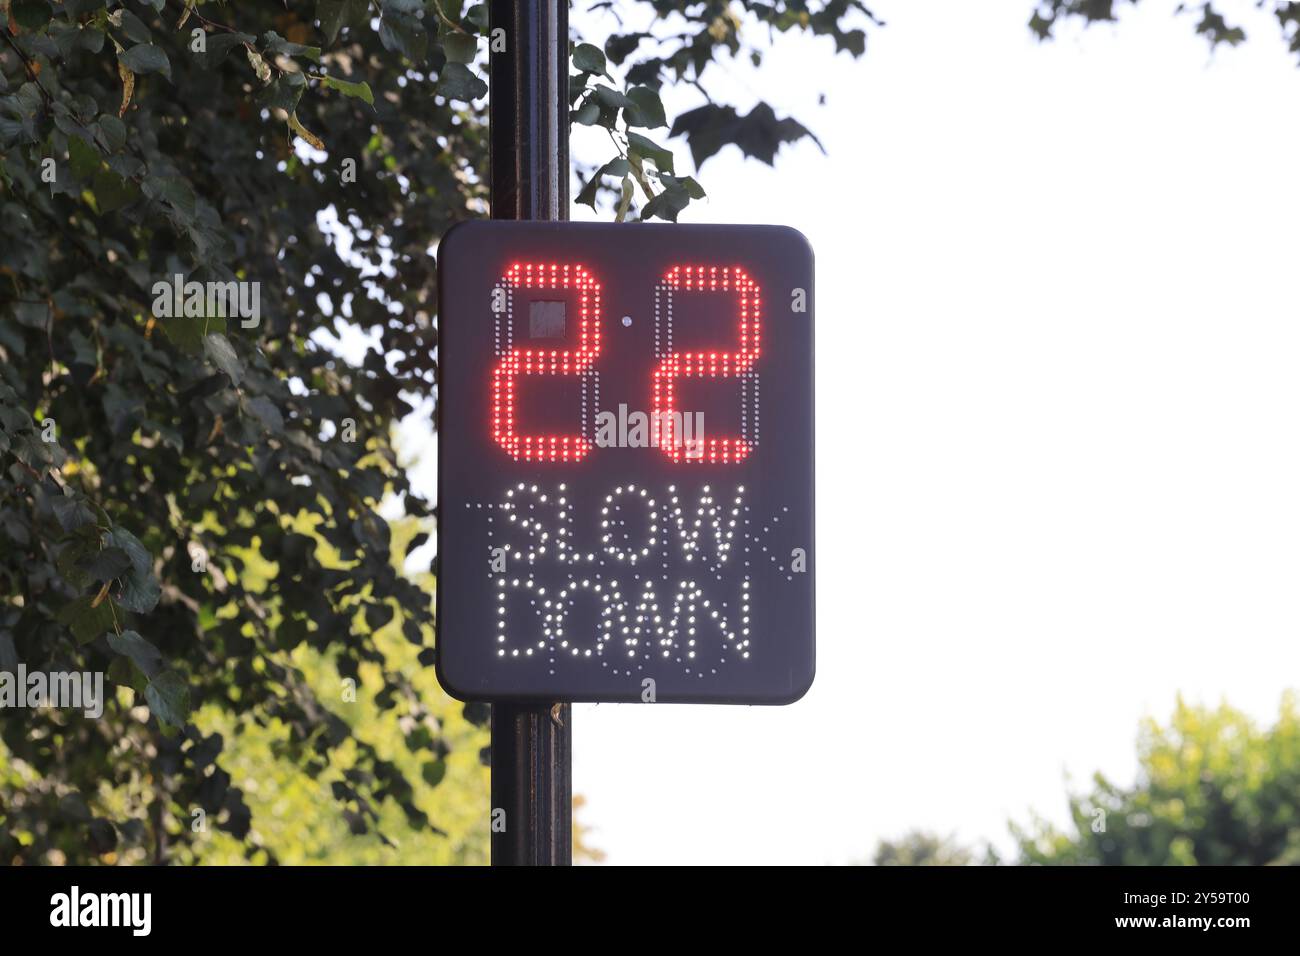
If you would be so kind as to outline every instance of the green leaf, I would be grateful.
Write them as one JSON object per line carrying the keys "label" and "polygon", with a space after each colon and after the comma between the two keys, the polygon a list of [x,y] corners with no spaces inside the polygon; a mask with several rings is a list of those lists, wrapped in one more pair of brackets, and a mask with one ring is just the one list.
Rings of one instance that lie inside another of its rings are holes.
{"label": "green leaf", "polygon": [[361,99],[373,107],[374,103],[373,93],[367,82],[350,82],[331,76],[323,76],[321,79],[325,86],[338,91],[349,97]]}
{"label": "green leaf", "polygon": [[669,174],[661,174],[660,178],[665,190],[649,202],[642,211],[642,220],[655,216],[675,222],[680,211],[686,207],[692,199],[704,198],[705,193],[696,181],[688,177],[680,179]]}
{"label": "green leaf", "polygon": [[[0,404],[0,430],[14,432],[35,430],[35,426],[30,415],[23,410]],[[48,307],[42,303],[15,303],[15,316],[26,314],[33,317],[25,319],[19,316],[19,321],[30,328],[44,329],[49,312]]]}
{"label": "green leaf", "polygon": [[68,144],[71,170],[75,178],[81,181],[91,178],[101,165],[101,157],[96,148],[88,144],[78,136],[68,138]]}
{"label": "green leaf", "polygon": [[421,0],[382,0],[379,36],[385,49],[400,53],[414,63],[421,63],[427,54],[428,38],[419,15],[423,10]]}
{"label": "green leaf", "polygon": [[189,688],[181,678],[173,671],[163,671],[151,679],[145,691],[145,698],[153,714],[163,723],[175,728],[183,727],[188,719],[190,708],[190,697]]}
{"label": "green leaf", "polygon": [[683,189],[678,187],[666,189],[661,193],[653,198],[641,211],[641,220],[647,220],[656,216],[669,221],[676,222],[678,214],[689,204],[689,198]]}
{"label": "green leaf", "polygon": [[200,318],[179,315],[159,320],[168,339],[184,351],[196,355],[202,353],[205,347],[204,336],[209,333],[224,333],[228,324],[226,319],[211,316]]}
{"label": "green leaf", "polygon": [[604,75],[606,71],[606,60],[604,52],[598,47],[589,43],[580,43],[574,48],[572,59],[575,69],[581,72]]}
{"label": "green leaf", "polygon": [[98,210],[102,214],[109,213],[128,205],[139,198],[140,190],[134,183],[123,178],[110,169],[100,169],[95,175],[92,188]]}
{"label": "green leaf", "polygon": [[81,567],[92,580],[99,582],[111,581],[117,579],[132,566],[130,558],[124,550],[114,547],[109,547],[94,553],[88,560],[81,562]]}
{"label": "green leaf", "polygon": [[149,176],[144,180],[143,189],[145,195],[154,200],[164,202],[185,216],[192,217],[196,209],[196,197],[192,187],[185,180],[178,177],[161,177]]}
{"label": "green leaf", "polygon": [[673,173],[673,156],[671,151],[659,146],[647,138],[639,134],[628,131],[627,136],[630,153],[643,159],[651,159],[660,173]]}
{"label": "green leaf", "polygon": [[636,126],[650,128],[667,127],[665,112],[658,92],[646,86],[637,86],[630,89],[627,95],[634,105],[625,110],[624,117],[629,126]]}
{"label": "green leaf", "polygon": [[43,330],[50,322],[51,315],[49,305],[44,302],[20,302],[13,305],[14,318],[21,324],[29,328]]}
{"label": "green leaf", "polygon": [[586,204],[595,210],[595,201],[602,179],[606,174],[621,177],[627,175],[630,171],[630,163],[625,159],[620,157],[608,162],[595,173],[577,197],[576,202],[580,204]]}
{"label": "green leaf", "polygon": [[578,110],[574,111],[572,119],[576,123],[580,125],[590,126],[596,124],[600,117],[600,108],[593,100],[589,99]]}
{"label": "green leaf", "polygon": [[861,56],[865,53],[866,39],[866,32],[860,29],[847,30],[841,35],[836,36],[836,44],[837,52],[846,51],[856,58]]}
{"label": "green leaf", "polygon": [[471,101],[486,95],[488,89],[487,84],[476,75],[466,66],[460,63],[448,63],[441,72],[434,91],[451,100]]}
{"label": "green leaf", "polygon": [[16,94],[0,98],[0,145],[10,145],[18,143],[31,143],[37,140],[34,118],[39,106],[28,108]]}
{"label": "green leaf", "polygon": [[98,121],[98,125],[101,141],[109,153],[115,153],[121,150],[125,144],[127,134],[125,125],[118,117],[111,114],[103,114]]}
{"label": "green leaf", "polygon": [[161,586],[154,575],[152,555],[132,533],[121,527],[115,527],[108,535],[108,543],[125,551],[131,561],[131,568],[122,579],[122,592],[117,601],[120,606],[138,613],[150,613],[156,606],[161,594]]}
{"label": "green leaf", "polygon": [[128,686],[134,689],[138,694],[143,695],[147,686],[147,680],[131,662],[127,657],[119,656],[113,659],[108,668],[107,677],[113,683],[119,686]]}
{"label": "green leaf", "polygon": [[129,435],[134,429],[145,408],[145,401],[139,394],[125,389],[114,382],[110,382],[105,390],[102,405],[112,436]]}
{"label": "green leaf", "polygon": [[616,109],[635,106],[634,102],[624,94],[605,85],[597,85],[593,89],[595,99],[600,103],[608,107]]}
{"label": "green leaf", "polygon": [[456,32],[449,32],[442,39],[443,48],[449,62],[468,64],[473,62],[477,53],[477,36]]}
{"label": "green leaf", "polygon": [[432,787],[438,786],[446,776],[447,766],[445,759],[439,759],[423,764],[421,771],[422,777],[426,784]]}
{"label": "green leaf", "polygon": [[[40,30],[49,24],[53,14],[52,6],[46,0],[14,0],[10,10],[16,23],[25,30],[33,31]],[[7,25],[0,25],[0,28],[7,29]]]}
{"label": "green leaf", "polygon": [[66,496],[55,498],[51,501],[51,505],[60,526],[64,531],[73,532],[84,526],[95,524],[97,519],[95,512],[85,500],[79,496],[71,494]]}
{"label": "green leaf", "polygon": [[317,18],[320,22],[321,28],[329,43],[333,44],[343,26],[354,27],[364,23],[369,13],[369,0],[318,0],[316,7]]}
{"label": "green leaf", "polygon": [[73,539],[63,548],[56,561],[56,567],[65,582],[79,591],[91,582],[88,572],[81,565],[82,560],[92,550],[92,546],[86,541]]}
{"label": "green leaf", "polygon": [[769,103],[758,103],[748,115],[741,117],[733,107],[708,104],[678,116],[672,126],[669,136],[686,135],[697,169],[724,146],[734,144],[746,154],[772,166],[778,148],[785,142],[792,142],[807,137],[821,148],[821,143],[808,129],[792,118],[778,118]]}
{"label": "green leaf", "polygon": [[114,617],[111,598],[105,597],[97,606],[93,606],[95,597],[90,595],[85,595],[75,599],[61,609],[56,619],[60,623],[68,626],[78,644],[86,644],[114,627]]}
{"label": "green leaf", "polygon": [[707,194],[701,185],[693,177],[674,178],[676,182],[680,183],[690,198],[694,200],[701,200],[705,198]]}
{"label": "green leaf", "polygon": [[69,336],[69,340],[73,347],[73,355],[72,364],[82,364],[93,368],[98,366],[98,352],[94,342],[79,330],[73,330]]}
{"label": "green leaf", "polygon": [[279,75],[260,92],[258,99],[259,104],[269,109],[282,109],[292,114],[296,109],[306,87],[306,78],[302,73],[293,72]]}
{"label": "green leaf", "polygon": [[576,198],[576,203],[588,205],[594,210],[596,207],[596,199],[601,183],[601,177],[598,171],[584,187]]}
{"label": "green leaf", "polygon": [[321,48],[292,42],[287,40],[274,31],[268,31],[263,37],[264,50],[268,52],[277,53],[291,57],[302,56],[315,62],[320,63],[321,53]]}
{"label": "green leaf", "polygon": [[243,380],[244,370],[231,342],[222,333],[209,333],[204,338],[204,351],[208,358],[222,371],[230,377],[234,385],[238,386]]}
{"label": "green leaf", "polygon": [[151,31],[140,19],[128,10],[121,9],[121,30],[128,39],[139,44],[148,44],[152,39]]}
{"label": "green leaf", "polygon": [[62,452],[58,445],[45,442],[36,436],[24,434],[11,437],[11,453],[21,462],[44,478],[50,469],[62,461]]}
{"label": "green leaf", "polygon": [[133,73],[139,74],[161,73],[171,80],[171,67],[167,55],[161,48],[145,43],[140,43],[123,52],[118,55],[119,62]]}
{"label": "green leaf", "polygon": [[477,27],[480,32],[486,32],[489,27],[489,11],[486,3],[477,3],[470,6],[465,15],[465,19]]}
{"label": "green leaf", "polygon": [[611,35],[605,42],[604,50],[608,59],[617,64],[622,64],[636,49],[642,40],[650,38],[651,34],[644,32],[638,32],[624,35]]}
{"label": "green leaf", "polygon": [[[105,40],[105,32],[90,25],[84,27],[68,26],[58,20],[49,31],[62,59],[69,60],[82,50],[96,55],[102,50]],[[0,82],[0,90],[5,85]]]}
{"label": "green leaf", "polygon": [[275,404],[268,398],[264,396],[259,396],[244,403],[244,408],[257,419],[272,433],[283,433],[284,425],[283,415]]}
{"label": "green leaf", "polygon": [[152,679],[162,671],[163,659],[159,651],[134,630],[127,630],[119,634],[113,633],[108,636],[108,645],[116,652],[130,659],[146,677]]}

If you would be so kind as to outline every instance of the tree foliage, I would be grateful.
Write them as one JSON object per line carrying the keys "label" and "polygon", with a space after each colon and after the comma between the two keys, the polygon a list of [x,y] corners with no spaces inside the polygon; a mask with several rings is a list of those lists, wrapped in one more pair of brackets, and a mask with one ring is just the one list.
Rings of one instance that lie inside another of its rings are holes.
{"label": "tree foliage", "polygon": [[[327,806],[375,859],[400,841],[458,840],[466,825],[437,788],[481,786],[468,768],[485,744],[483,707],[456,708],[430,683],[432,602],[426,580],[409,573],[404,559],[433,530],[431,506],[411,489],[392,437],[393,423],[426,405],[438,382],[433,247],[451,224],[486,214],[485,7],[448,0],[305,0],[241,4],[191,0],[0,0],[0,671],[107,671],[111,694],[102,719],[54,709],[0,713],[0,860],[7,862],[319,858],[294,841],[340,844],[336,825],[317,816]],[[699,164],[728,144],[769,163],[780,144],[810,134],[767,104],[706,103],[681,117],[667,117],[659,92],[669,83],[706,90],[717,61],[757,57],[783,31],[810,32],[857,56],[872,18],[857,0],[774,0],[740,3],[640,0],[611,11],[652,13],[650,30],[574,42],[573,122],[608,129],[621,190],[618,214],[672,219],[704,190],[679,168],[663,134],[681,136]],[[157,286],[170,280],[257,285],[257,320],[189,295],[177,311]],[[350,365],[333,345],[345,326],[367,337],[364,359]],[[407,517],[400,543],[378,508],[393,501]],[[473,859],[483,848],[465,837],[445,858]],[[345,680],[359,687],[356,704],[340,696]]]}
{"label": "tree foliage", "polygon": [[1139,775],[1133,786],[1119,786],[1098,773],[1089,792],[1069,796],[1072,829],[1063,831],[1037,820],[1028,827],[1013,827],[1022,862],[1036,864],[1169,865],[1255,865],[1300,863],[1300,709],[1295,694],[1285,696],[1275,725],[1261,729],[1244,714],[1224,704],[1216,708],[1189,706],[1180,700],[1166,728],[1151,719],[1143,723],[1138,742]]}
{"label": "tree foliage", "polygon": [[962,846],[952,837],[945,837],[915,829],[896,840],[880,840],[872,859],[873,866],[963,866],[972,864],[975,854],[969,849]]}
{"label": "tree foliage", "polygon": [[[1167,726],[1149,718],[1141,724],[1137,745],[1138,773],[1132,785],[1119,785],[1098,772],[1088,790],[1067,795],[1070,823],[1064,830],[1035,815],[1027,824],[1010,823],[1016,854],[1010,861],[1025,865],[1300,865],[1300,698],[1291,692],[1283,697],[1277,722],[1264,728],[1226,703],[1214,708],[1188,705],[1180,699]],[[894,841],[880,841],[872,860],[878,865],[960,865],[1004,862],[990,845],[977,850],[920,829]]]}
{"label": "tree foliage", "polygon": [[[1140,0],[1039,0],[1030,19],[1030,27],[1039,38],[1045,40],[1051,38],[1057,25],[1062,22],[1078,20],[1088,23],[1115,21],[1125,3],[1135,5]],[[1213,2],[1192,2],[1177,2],[1176,12],[1196,17],[1195,30],[1206,38],[1212,48],[1222,44],[1234,46],[1246,40],[1248,32],[1238,23],[1229,21],[1222,11],[1224,5]],[[1295,0],[1250,0],[1250,6],[1271,10],[1283,37],[1292,53],[1300,54],[1300,3]],[[1240,9],[1244,4],[1228,0],[1228,6]]]}

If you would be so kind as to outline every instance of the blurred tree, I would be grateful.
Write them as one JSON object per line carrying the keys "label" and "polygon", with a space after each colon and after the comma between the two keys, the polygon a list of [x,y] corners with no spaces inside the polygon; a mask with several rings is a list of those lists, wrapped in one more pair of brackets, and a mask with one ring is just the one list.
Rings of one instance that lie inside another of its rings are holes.
{"label": "blurred tree", "polygon": [[[487,731],[465,719],[461,706],[441,691],[432,670],[419,666],[419,647],[404,639],[402,613],[373,633],[361,613],[351,623],[356,639],[372,641],[383,657],[383,665],[362,664],[356,682],[343,677],[336,666],[337,654],[299,645],[288,657],[318,701],[329,702],[359,745],[373,747],[411,782],[410,800],[434,825],[410,819],[394,801],[379,806],[376,826],[366,826],[360,800],[344,793],[359,768],[356,745],[334,747],[325,770],[308,774],[289,754],[290,728],[282,722],[207,704],[193,714],[194,727],[225,740],[221,778],[243,791],[264,852],[254,859],[273,859],[282,864],[484,864],[489,857],[488,770],[479,753],[489,744]],[[172,857],[178,862],[238,863],[246,849],[228,833],[209,826]],[[424,711],[382,705],[384,668],[408,674]],[[249,549],[243,550],[245,585],[262,594],[277,570]],[[392,524],[393,559],[399,562],[421,529],[413,518]],[[322,540],[316,552],[326,567],[338,566],[338,555]],[[414,581],[431,594],[435,588],[432,574],[414,574]],[[300,518],[294,530],[311,536],[311,525]]]}
{"label": "blurred tree", "polygon": [[1300,864],[1300,715],[1295,694],[1285,696],[1275,725],[1262,730],[1242,713],[1224,704],[1215,709],[1188,706],[1180,700],[1167,728],[1150,719],[1143,724],[1138,741],[1139,775],[1134,787],[1121,787],[1096,774],[1091,792],[1068,798],[1073,829],[1063,832],[1037,819],[1029,827],[1012,826],[1023,863],[1044,864],[1169,865]]}
{"label": "blurred tree", "polygon": [[[1088,23],[1117,20],[1117,11],[1127,3],[1135,5],[1140,0],[1036,0],[1029,26],[1041,40],[1052,38],[1055,29],[1062,21],[1079,20]],[[1234,46],[1247,39],[1247,31],[1238,23],[1229,21],[1220,11],[1224,5],[1211,2],[1178,2],[1175,8],[1176,13],[1194,16],[1196,33],[1204,35],[1212,48],[1222,43]],[[1300,3],[1295,0],[1249,0],[1249,6],[1271,11],[1284,40],[1292,53],[1300,54]],[[1228,1],[1228,6],[1239,10],[1248,3]]]}
{"label": "blurred tree", "polygon": [[[459,810],[476,778],[485,707],[454,708],[431,683],[432,597],[406,567],[381,502],[420,524],[412,549],[433,531],[431,507],[412,491],[390,435],[394,421],[428,405],[438,380],[433,248],[451,224],[486,214],[485,6],[454,0],[290,0],[262,4],[185,0],[0,0],[0,671],[106,671],[113,690],[101,720],[51,708],[0,713],[0,861],[173,861],[211,853],[254,860],[324,858],[350,844],[319,816],[328,805],[367,848],[460,838]],[[729,145],[770,164],[780,146],[812,134],[759,99],[739,107],[707,94],[723,62],[760,60],[774,37],[795,31],[858,57],[874,20],[859,0],[632,0],[596,6],[589,19],[610,35],[573,43],[572,122],[606,131],[612,157],[584,180],[580,202],[618,196],[617,217],[673,218],[704,190],[678,168],[662,137],[681,135],[698,165]],[[249,309],[236,315],[206,295],[158,290],[175,276],[194,283],[240,283]],[[693,92],[695,106],[670,118],[659,93],[673,84]],[[366,343],[358,365],[339,358],[338,334]],[[469,841],[441,858],[482,857]],[[466,789],[444,803],[434,794],[452,781]],[[357,701],[339,700],[340,680],[355,682]]]}
{"label": "blurred tree", "polygon": [[969,866],[974,860],[974,852],[958,844],[953,837],[943,837],[915,829],[896,841],[881,840],[871,860],[874,866]]}
{"label": "blurred tree", "polygon": [[[1064,832],[1036,816],[1028,826],[1010,824],[1020,864],[1111,865],[1225,865],[1300,864],[1300,714],[1295,693],[1286,694],[1276,724],[1262,730],[1243,714],[1224,703],[1215,709],[1187,705],[1180,699],[1167,728],[1150,719],[1142,723],[1138,741],[1139,775],[1133,787],[1120,787],[1097,773],[1090,792],[1067,797],[1073,826]],[[980,850],[960,846],[952,839],[917,830],[896,841],[880,841],[872,861],[877,865],[959,865],[1002,862],[990,845]]]}

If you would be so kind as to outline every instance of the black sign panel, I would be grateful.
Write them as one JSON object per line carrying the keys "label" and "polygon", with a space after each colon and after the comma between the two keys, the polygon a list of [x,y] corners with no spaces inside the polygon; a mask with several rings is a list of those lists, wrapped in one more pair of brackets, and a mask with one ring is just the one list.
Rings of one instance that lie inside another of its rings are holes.
{"label": "black sign panel", "polygon": [[787,227],[751,226],[477,222],[454,227],[438,247],[440,313],[438,667],[443,686],[460,699],[788,704],[805,694],[814,676],[813,253],[803,236]]}

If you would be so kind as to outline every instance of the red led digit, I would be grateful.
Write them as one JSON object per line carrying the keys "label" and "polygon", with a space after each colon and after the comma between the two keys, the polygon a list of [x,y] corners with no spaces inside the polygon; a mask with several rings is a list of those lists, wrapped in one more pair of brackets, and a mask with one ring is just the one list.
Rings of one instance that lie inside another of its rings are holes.
{"label": "red led digit", "polygon": [[681,265],[669,269],[658,287],[670,296],[682,291],[697,293],[723,293],[735,297],[739,326],[739,350],[732,352],[671,352],[663,358],[653,374],[653,406],[659,429],[659,447],[675,462],[733,463],[743,461],[757,443],[746,437],[706,437],[686,440],[686,427],[682,427],[683,439],[674,434],[681,415],[677,402],[676,381],[685,378],[739,378],[749,375],[760,353],[761,297],[759,287],[741,267]]}
{"label": "red led digit", "polygon": [[511,348],[495,366],[492,377],[492,419],[493,439],[515,460],[551,462],[579,461],[590,451],[591,442],[580,434],[558,435],[521,435],[517,430],[518,381],[522,376],[581,375],[592,366],[600,351],[600,285],[584,266],[566,263],[527,263],[512,263],[501,280],[511,293],[518,288],[533,290],[576,290],[578,295],[579,335],[577,349]]}

